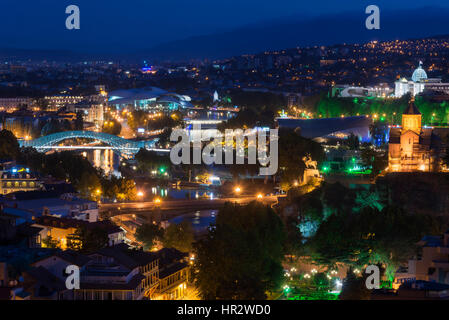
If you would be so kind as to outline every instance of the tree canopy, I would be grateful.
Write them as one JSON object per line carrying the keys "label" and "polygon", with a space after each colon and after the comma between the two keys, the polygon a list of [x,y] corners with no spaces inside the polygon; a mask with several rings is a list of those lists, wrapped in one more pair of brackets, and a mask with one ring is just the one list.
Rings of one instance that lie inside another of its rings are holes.
{"label": "tree canopy", "polygon": [[151,223],[147,223],[138,227],[136,231],[135,236],[138,241],[143,243],[143,244],[146,249],[150,249],[155,245],[157,240],[161,240],[163,236],[163,229],[162,229],[157,225]]}
{"label": "tree canopy", "polygon": [[107,231],[106,233],[105,229],[98,226],[97,227],[89,228],[85,226],[80,226],[75,232],[75,233],[67,237],[67,246],[69,249],[83,251],[88,253],[96,251],[107,246],[109,241]]}
{"label": "tree canopy", "polygon": [[391,276],[401,262],[405,261],[413,254],[416,242],[420,240],[423,235],[430,234],[434,231],[434,217],[421,214],[410,214],[395,206],[388,206],[379,211],[378,208],[366,207],[358,212],[339,211],[322,222],[314,236],[308,244],[311,248],[312,258],[321,264],[334,266],[338,261],[356,267],[361,267],[367,264],[382,264],[387,266],[387,274]]}
{"label": "tree canopy", "polygon": [[19,145],[17,139],[12,132],[4,129],[0,131],[0,159],[10,160],[14,160],[18,157],[20,150]]}
{"label": "tree canopy", "polygon": [[281,182],[285,185],[290,186],[294,184],[294,181],[298,181],[302,176],[306,167],[302,157],[309,156],[315,161],[320,162],[324,160],[325,158],[324,150],[320,144],[312,140],[299,136],[301,135],[293,130],[283,129],[279,131],[279,169],[281,177]]}
{"label": "tree canopy", "polygon": [[165,230],[164,235],[162,241],[163,246],[167,248],[174,248],[180,251],[185,252],[191,252],[193,248],[194,236],[194,232],[190,222],[185,220],[178,224],[170,224]]}
{"label": "tree canopy", "polygon": [[272,209],[258,202],[253,202],[245,206],[226,203],[217,215],[215,227],[211,229],[205,239],[198,242],[196,248],[197,254],[196,267],[198,271],[196,282],[203,299],[264,299],[266,291],[279,287],[283,275],[282,262],[284,251],[285,232],[282,222]]}

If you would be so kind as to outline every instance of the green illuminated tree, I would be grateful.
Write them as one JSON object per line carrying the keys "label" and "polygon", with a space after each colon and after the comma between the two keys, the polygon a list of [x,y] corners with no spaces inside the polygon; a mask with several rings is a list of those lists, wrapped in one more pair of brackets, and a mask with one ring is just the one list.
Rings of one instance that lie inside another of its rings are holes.
{"label": "green illuminated tree", "polygon": [[436,218],[428,215],[408,213],[398,207],[388,206],[380,211],[375,208],[366,207],[358,212],[340,211],[332,215],[322,222],[315,234],[308,244],[313,259],[318,263],[334,267],[339,262],[358,268],[368,264],[381,264],[386,266],[386,275],[390,278],[401,262],[405,262],[414,251],[416,242],[420,240],[424,234],[432,234]]}
{"label": "green illuminated tree", "polygon": [[372,172],[371,175],[376,176],[383,170],[388,166],[388,153],[383,150],[378,151],[371,145],[364,143],[362,148],[361,157],[363,163],[367,168],[371,168]]}

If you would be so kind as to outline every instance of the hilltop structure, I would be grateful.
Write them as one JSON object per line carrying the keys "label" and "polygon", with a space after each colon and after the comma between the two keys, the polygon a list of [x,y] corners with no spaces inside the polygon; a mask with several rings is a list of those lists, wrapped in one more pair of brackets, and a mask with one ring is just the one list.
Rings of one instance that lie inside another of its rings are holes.
{"label": "hilltop structure", "polygon": [[390,129],[389,152],[389,167],[390,171],[399,172],[424,171],[439,171],[439,152],[441,140],[435,133],[433,128],[422,126],[422,117],[412,98],[408,106],[402,116],[402,127],[395,127]]}
{"label": "hilltop structure", "polygon": [[436,92],[442,92],[448,95],[449,91],[449,83],[443,83],[440,78],[428,78],[426,71],[423,69],[423,65],[421,61],[420,62],[418,68],[413,72],[411,80],[407,80],[406,78],[401,78],[395,82],[395,92],[394,94],[397,99],[409,93],[413,96],[415,96],[425,91]]}

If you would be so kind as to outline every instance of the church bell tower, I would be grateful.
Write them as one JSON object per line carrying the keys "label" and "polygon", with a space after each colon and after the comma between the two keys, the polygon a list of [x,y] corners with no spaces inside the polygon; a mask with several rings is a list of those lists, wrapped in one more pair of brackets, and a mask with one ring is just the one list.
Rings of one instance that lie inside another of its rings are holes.
{"label": "church bell tower", "polygon": [[422,133],[421,132],[422,124],[421,126],[422,120],[422,116],[420,112],[415,105],[414,101],[414,97],[412,97],[410,101],[409,105],[404,112],[402,116],[402,132],[405,132],[409,130],[416,132],[418,134]]}

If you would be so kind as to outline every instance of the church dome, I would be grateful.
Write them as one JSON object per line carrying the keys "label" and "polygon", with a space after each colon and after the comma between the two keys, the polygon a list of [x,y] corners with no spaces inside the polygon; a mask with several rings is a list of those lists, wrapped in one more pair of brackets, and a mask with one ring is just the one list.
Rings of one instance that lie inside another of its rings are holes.
{"label": "church dome", "polygon": [[417,69],[413,72],[412,79],[415,82],[419,82],[423,80],[427,79],[427,75],[425,71],[422,67],[422,63],[421,61]]}

